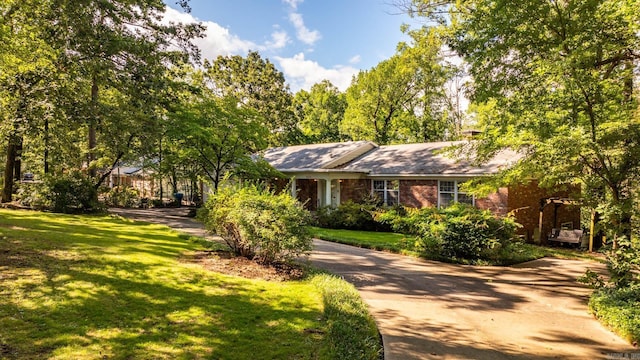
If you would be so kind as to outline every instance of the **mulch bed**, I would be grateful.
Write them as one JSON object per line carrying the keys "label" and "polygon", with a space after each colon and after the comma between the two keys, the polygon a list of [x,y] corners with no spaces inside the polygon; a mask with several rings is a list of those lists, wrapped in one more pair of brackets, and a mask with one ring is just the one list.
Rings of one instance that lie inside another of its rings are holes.
{"label": "mulch bed", "polygon": [[271,281],[284,281],[301,279],[304,275],[304,268],[300,265],[282,263],[266,264],[261,264],[255,261],[242,257],[235,256],[232,252],[223,250],[205,251],[200,251],[184,256],[182,261],[199,264],[208,270],[228,275],[242,277],[250,279],[261,279]]}

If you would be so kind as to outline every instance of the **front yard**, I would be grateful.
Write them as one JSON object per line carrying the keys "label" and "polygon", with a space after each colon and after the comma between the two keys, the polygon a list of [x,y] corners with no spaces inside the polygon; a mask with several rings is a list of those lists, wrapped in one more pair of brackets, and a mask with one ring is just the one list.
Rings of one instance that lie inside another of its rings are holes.
{"label": "front yard", "polygon": [[[352,351],[357,359],[375,359],[380,350],[375,327],[354,289],[336,278],[323,274],[311,274],[301,280],[289,281],[250,280],[208,271],[199,264],[187,260],[189,256],[205,248],[203,240],[180,235],[163,226],[138,223],[107,216],[72,216],[0,209],[0,354],[0,358],[17,359],[92,359],[113,358],[159,359],[192,358],[243,359],[265,358],[274,359],[333,359],[338,351]],[[335,305],[335,289],[349,301]],[[335,329],[353,329],[344,334]]]}

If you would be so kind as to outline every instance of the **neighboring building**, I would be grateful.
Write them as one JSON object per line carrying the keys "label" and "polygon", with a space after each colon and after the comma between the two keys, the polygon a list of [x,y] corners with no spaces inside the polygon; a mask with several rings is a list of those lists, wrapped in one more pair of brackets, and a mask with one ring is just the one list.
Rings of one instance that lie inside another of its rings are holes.
{"label": "neighboring building", "polygon": [[[375,194],[387,205],[397,204],[417,208],[433,206],[443,207],[454,201],[471,204],[481,209],[488,209],[498,215],[514,214],[517,221],[524,226],[519,232],[530,242],[537,227],[541,204],[548,197],[567,197],[567,193],[549,193],[539,188],[535,181],[523,185],[506,187],[484,198],[477,198],[460,190],[460,184],[469,179],[493,174],[511,165],[520,158],[516,152],[503,151],[487,163],[480,166],[474,166],[470,161],[454,159],[443,153],[446,148],[462,142],[443,142],[381,146],[369,141],[315,144],[266,149],[263,158],[281,172],[291,177],[292,192],[312,211],[324,206],[335,207],[348,200],[358,201]],[[580,227],[580,212],[578,207],[544,207],[543,235],[562,224],[576,228]]]}
{"label": "neighboring building", "polygon": [[108,187],[111,188],[118,186],[125,186],[133,188],[137,190],[141,197],[146,198],[153,197],[157,190],[158,185],[153,176],[155,172],[147,168],[128,166],[120,166],[113,169],[109,177]]}

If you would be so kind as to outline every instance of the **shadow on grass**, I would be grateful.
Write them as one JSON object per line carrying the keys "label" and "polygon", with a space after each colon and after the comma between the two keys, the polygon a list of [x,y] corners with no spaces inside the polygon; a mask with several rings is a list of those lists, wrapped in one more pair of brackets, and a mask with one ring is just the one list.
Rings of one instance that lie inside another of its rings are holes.
{"label": "shadow on grass", "polygon": [[[175,261],[180,254],[198,247],[156,225],[133,224],[106,217],[81,217],[22,212],[2,212],[0,219],[0,326],[0,358],[14,359],[59,357],[76,359],[105,357],[146,359],[169,358],[198,358],[253,359],[257,353],[264,358],[313,358],[320,335],[303,332],[304,328],[316,328],[322,311],[305,297],[284,296],[274,288],[280,285],[221,276]],[[296,292],[296,286],[307,289],[300,284],[289,284],[285,291]]]}

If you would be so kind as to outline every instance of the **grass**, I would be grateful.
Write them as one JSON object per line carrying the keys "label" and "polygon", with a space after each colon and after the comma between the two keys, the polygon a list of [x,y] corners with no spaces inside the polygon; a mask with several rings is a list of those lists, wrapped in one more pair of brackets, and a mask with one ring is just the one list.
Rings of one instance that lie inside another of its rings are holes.
{"label": "grass", "polygon": [[[326,359],[339,348],[341,340],[332,336],[331,329],[336,325],[359,321],[367,330],[359,344],[369,342],[373,329],[371,317],[363,311],[356,314],[340,310],[332,314],[331,298],[322,284],[326,275],[314,275],[300,281],[276,282],[243,279],[210,272],[195,264],[180,261],[182,255],[202,249],[204,241],[176,233],[163,226],[139,223],[106,216],[72,216],[0,209],[0,359],[31,359],[195,359],[199,358],[240,359],[268,358],[273,359]],[[355,303],[361,300],[356,295],[351,295]],[[353,357],[359,359],[376,357]]]}
{"label": "grass", "polygon": [[463,259],[446,258],[436,253],[424,252],[417,252],[414,248],[415,238],[412,236],[394,233],[321,228],[317,227],[311,227],[311,231],[314,237],[321,239],[370,249],[388,251],[405,254],[432,260],[457,263],[481,265],[511,265],[546,257],[603,261],[598,255],[574,249],[565,248],[540,246],[532,244],[518,243],[501,252],[496,260],[477,260],[473,262]]}
{"label": "grass", "polygon": [[311,232],[313,237],[321,239],[349,245],[376,250],[387,251],[399,253],[411,253],[407,248],[407,242],[414,242],[413,237],[401,234],[386,232],[364,231],[354,230],[332,229],[316,227],[310,227]]}

